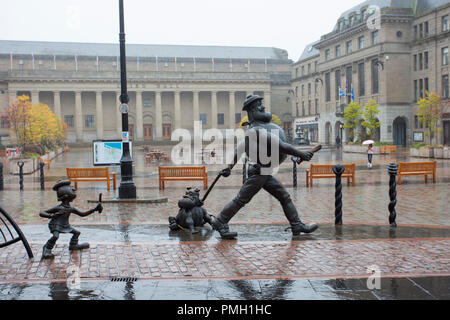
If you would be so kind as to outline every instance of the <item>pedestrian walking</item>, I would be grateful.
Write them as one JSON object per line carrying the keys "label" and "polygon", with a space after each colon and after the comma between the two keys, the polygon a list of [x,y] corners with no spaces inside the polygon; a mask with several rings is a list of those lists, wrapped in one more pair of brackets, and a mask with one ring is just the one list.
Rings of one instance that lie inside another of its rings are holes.
{"label": "pedestrian walking", "polygon": [[341,144],[341,140],[339,136],[340,135],[336,136],[336,145],[337,149],[340,149]]}
{"label": "pedestrian walking", "polygon": [[373,148],[373,144],[369,144],[367,151],[368,157],[368,168],[370,169],[372,168],[372,164],[373,154],[374,153]]}

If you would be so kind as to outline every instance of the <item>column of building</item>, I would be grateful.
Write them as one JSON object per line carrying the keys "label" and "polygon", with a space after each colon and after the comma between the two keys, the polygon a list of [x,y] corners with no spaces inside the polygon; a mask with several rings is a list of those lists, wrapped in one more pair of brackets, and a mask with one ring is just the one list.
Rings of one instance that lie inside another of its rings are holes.
{"label": "column of building", "polygon": [[97,91],[96,94],[96,123],[97,135],[97,139],[103,139],[104,130],[103,121],[103,105],[102,96],[103,92],[101,91]]}
{"label": "column of building", "polygon": [[81,91],[75,91],[75,122],[76,138],[77,142],[81,142],[83,137],[83,124],[82,119],[83,121],[82,104],[82,100]]}
{"label": "column of building", "polygon": [[236,108],[235,97],[235,93],[234,91],[230,91],[229,94],[229,127],[230,129],[234,129],[235,128],[235,124],[236,118],[235,120]]}
{"label": "column of building", "polygon": [[140,141],[143,140],[143,100],[142,95],[143,97],[143,91],[136,91],[136,120],[135,125],[136,123],[135,134],[136,134],[135,139]]}
{"label": "column of building", "polygon": [[161,98],[162,92],[160,91],[156,91],[155,94],[155,121],[155,127],[156,125],[154,140],[162,140],[162,102]]}

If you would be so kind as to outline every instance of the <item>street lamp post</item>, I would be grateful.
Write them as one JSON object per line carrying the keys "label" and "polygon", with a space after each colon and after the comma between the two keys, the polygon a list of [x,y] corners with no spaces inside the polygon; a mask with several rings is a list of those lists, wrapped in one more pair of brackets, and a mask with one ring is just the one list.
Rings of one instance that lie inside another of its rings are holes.
{"label": "street lamp post", "polygon": [[120,56],[121,78],[121,88],[120,103],[121,101],[120,111],[122,114],[122,149],[123,151],[121,161],[121,180],[119,188],[119,199],[136,199],[136,187],[133,181],[132,159],[130,153],[128,117],[129,105],[128,107],[129,97],[127,91],[126,59],[124,22],[124,11],[123,0],[119,0],[120,29],[120,33],[119,37],[120,41]]}

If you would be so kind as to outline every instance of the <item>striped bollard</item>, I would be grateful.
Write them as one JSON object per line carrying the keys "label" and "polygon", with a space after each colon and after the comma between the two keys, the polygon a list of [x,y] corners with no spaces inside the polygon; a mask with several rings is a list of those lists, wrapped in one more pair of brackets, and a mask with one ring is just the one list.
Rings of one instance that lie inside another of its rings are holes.
{"label": "striped bollard", "polygon": [[396,228],[397,226],[395,219],[396,221],[396,216],[397,216],[395,208],[397,201],[396,182],[396,178],[398,171],[398,165],[394,163],[391,163],[388,167],[388,172],[390,176],[389,187],[389,192],[390,202],[388,207],[389,213],[390,211],[389,217],[390,228]]}
{"label": "striped bollard", "polygon": [[338,164],[332,168],[333,171],[336,176],[335,191],[335,225],[342,225],[342,189],[341,176],[344,172],[345,171],[345,167],[340,165],[341,164]]}

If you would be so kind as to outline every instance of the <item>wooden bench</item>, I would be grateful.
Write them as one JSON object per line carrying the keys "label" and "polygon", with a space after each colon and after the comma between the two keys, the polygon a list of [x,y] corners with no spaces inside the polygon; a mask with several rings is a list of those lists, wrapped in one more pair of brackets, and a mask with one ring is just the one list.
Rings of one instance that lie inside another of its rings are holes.
{"label": "wooden bench", "polygon": [[[334,165],[330,164],[331,165],[317,165],[311,164],[310,169],[306,169],[306,187],[313,186],[313,179],[330,178],[335,178],[336,176],[332,169]],[[347,178],[347,183],[350,184],[350,179],[352,179],[352,185],[355,186],[355,164],[342,164],[345,168],[345,170],[341,177],[343,178]]]}
{"label": "wooden bench", "polygon": [[87,182],[107,181],[107,190],[110,190],[110,180],[114,181],[113,182],[113,187],[115,191],[116,187],[116,174],[114,171],[111,178],[109,171],[109,168],[66,168],[68,180],[75,182],[75,189],[77,189],[78,182],[84,182],[89,181]]}
{"label": "wooden bench", "polygon": [[403,163],[399,163],[398,170],[398,184],[401,184],[402,176],[415,175],[425,175],[425,182],[427,182],[428,175],[433,175],[433,182],[436,183],[436,169],[437,161],[431,162],[419,162]]}
{"label": "wooden bench", "polygon": [[397,146],[389,145],[383,145],[385,146],[380,146],[379,149],[380,154],[387,154],[385,153],[391,154],[395,154],[397,151]]}
{"label": "wooden bench", "polygon": [[184,167],[176,166],[159,166],[159,188],[160,190],[165,188],[164,181],[203,181],[204,189],[208,189],[208,179],[207,175],[206,166],[188,166]]}

